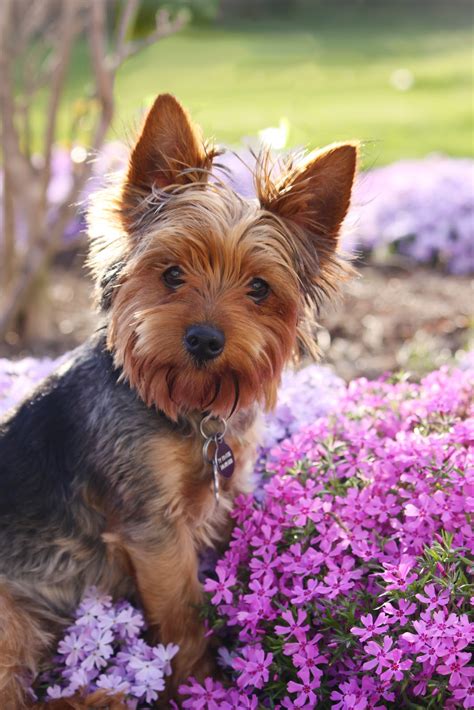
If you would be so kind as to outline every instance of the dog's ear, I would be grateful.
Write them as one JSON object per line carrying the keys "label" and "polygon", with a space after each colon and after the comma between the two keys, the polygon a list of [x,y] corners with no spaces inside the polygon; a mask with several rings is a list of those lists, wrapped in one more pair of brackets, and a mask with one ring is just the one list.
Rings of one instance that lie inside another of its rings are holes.
{"label": "dog's ear", "polygon": [[303,229],[313,243],[313,247],[319,254],[320,261],[334,253],[337,247],[337,239],[341,224],[349,208],[352,188],[357,166],[358,148],[357,143],[342,143],[329,146],[322,150],[312,152],[302,160],[284,170],[276,181],[269,179],[258,185],[262,207]]}
{"label": "dog's ear", "polygon": [[213,151],[207,149],[201,135],[200,129],[192,122],[187,112],[175,98],[169,94],[161,94],[156,99],[146,118],[139,138],[131,154],[123,191],[124,197],[128,203],[133,202],[133,198],[139,196],[155,187],[162,189],[174,185],[182,185],[193,182],[206,182],[207,172],[212,165]]}

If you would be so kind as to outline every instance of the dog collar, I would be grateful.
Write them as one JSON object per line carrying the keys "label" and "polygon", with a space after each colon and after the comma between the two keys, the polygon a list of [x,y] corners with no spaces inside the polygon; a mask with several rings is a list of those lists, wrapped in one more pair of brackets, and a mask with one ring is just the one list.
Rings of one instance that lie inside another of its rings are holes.
{"label": "dog collar", "polygon": [[227,479],[232,476],[235,466],[235,461],[232,449],[226,442],[224,438],[227,430],[227,421],[223,418],[207,414],[202,419],[200,423],[200,432],[204,440],[203,449],[203,459],[212,469],[213,488],[215,500],[217,504],[219,503],[220,489],[220,476]]}

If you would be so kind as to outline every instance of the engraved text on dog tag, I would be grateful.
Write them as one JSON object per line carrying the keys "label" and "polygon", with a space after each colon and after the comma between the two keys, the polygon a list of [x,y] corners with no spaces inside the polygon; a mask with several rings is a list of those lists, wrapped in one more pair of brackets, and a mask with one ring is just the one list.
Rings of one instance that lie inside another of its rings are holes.
{"label": "engraved text on dog tag", "polygon": [[217,445],[214,460],[216,468],[221,475],[226,478],[230,478],[234,472],[235,462],[233,453],[231,448],[222,440]]}

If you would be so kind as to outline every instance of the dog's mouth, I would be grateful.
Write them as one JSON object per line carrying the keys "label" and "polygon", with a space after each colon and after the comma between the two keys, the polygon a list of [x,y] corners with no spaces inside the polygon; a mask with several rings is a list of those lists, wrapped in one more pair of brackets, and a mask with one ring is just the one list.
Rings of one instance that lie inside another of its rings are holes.
{"label": "dog's mouth", "polygon": [[238,409],[240,400],[240,387],[238,374],[234,371],[219,373],[210,373],[202,364],[199,369],[202,381],[197,389],[193,379],[189,378],[188,386],[181,380],[179,369],[173,366],[169,367],[165,376],[168,398],[178,409],[188,411],[193,410],[214,413],[214,409],[222,416],[230,417]]}

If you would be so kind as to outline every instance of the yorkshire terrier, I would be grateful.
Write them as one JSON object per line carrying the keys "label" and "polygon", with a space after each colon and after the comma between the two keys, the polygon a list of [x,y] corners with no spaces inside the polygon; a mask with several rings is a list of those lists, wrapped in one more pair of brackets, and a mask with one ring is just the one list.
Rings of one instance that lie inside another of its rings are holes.
{"label": "yorkshire terrier", "polygon": [[0,708],[16,710],[29,706],[26,689],[86,590],[91,584],[112,595],[133,597],[141,603],[153,638],[180,645],[171,676],[175,688],[184,677],[207,673],[207,645],[198,611],[203,595],[198,578],[198,552],[223,539],[229,532],[229,512],[237,495],[249,491],[258,440],[260,411],[273,408],[283,366],[304,348],[314,351],[309,327],[322,297],[335,292],[350,269],[338,253],[338,233],[349,206],[357,159],[356,143],[336,144],[272,168],[268,156],[259,156],[255,170],[256,200],[245,200],[211,172],[215,152],[174,97],[160,94],[148,114],[121,184],[96,195],[90,210],[91,263],[105,326],[79,349],[0,425]]}

